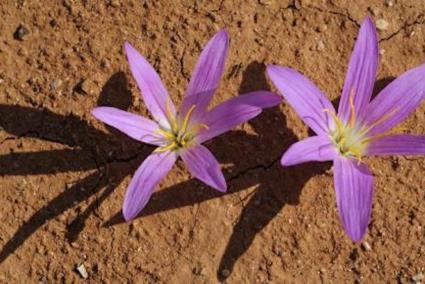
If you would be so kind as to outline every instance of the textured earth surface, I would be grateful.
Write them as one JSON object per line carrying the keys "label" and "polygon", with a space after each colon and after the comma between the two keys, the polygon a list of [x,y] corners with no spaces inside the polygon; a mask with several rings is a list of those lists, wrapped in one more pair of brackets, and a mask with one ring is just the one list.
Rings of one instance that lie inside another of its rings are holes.
{"label": "textured earth surface", "polygon": [[[362,19],[369,14],[373,19],[386,21],[379,31],[381,56],[376,92],[406,70],[425,62],[425,5],[422,0],[342,1],[253,1],[223,0],[219,1],[53,0],[3,0],[0,7],[0,283],[215,283],[222,281],[229,283],[353,283],[409,283],[420,280],[425,272],[425,159],[409,157],[372,158],[366,160],[375,174],[375,191],[372,220],[363,243],[352,243],[344,233],[337,214],[330,163],[310,163],[285,169],[280,166],[279,158],[290,144],[309,135],[308,129],[285,103],[207,144],[221,163],[230,188],[228,193],[221,194],[193,179],[180,161],[161,183],[143,214],[131,224],[124,223],[120,212],[125,190],[134,171],[153,148],[139,143],[95,120],[89,111],[97,105],[112,106],[147,115],[123,53],[123,43],[128,40],[155,66],[174,100],[180,103],[201,48],[215,32],[226,26],[231,38],[230,51],[223,79],[212,104],[252,90],[275,90],[264,72],[266,64],[280,64],[297,69],[310,78],[336,103],[340,95],[349,58]],[[405,133],[425,134],[425,103],[400,125]],[[76,269],[81,264],[87,270],[88,278],[84,279]]]}

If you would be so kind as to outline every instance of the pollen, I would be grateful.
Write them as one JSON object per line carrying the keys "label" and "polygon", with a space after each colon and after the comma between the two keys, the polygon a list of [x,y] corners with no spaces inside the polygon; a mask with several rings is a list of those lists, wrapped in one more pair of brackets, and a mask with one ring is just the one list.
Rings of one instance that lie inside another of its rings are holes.
{"label": "pollen", "polygon": [[162,136],[162,140],[164,145],[156,149],[155,152],[177,151],[183,148],[187,147],[196,143],[195,138],[200,129],[208,129],[207,125],[200,123],[193,123],[192,118],[196,105],[192,105],[184,116],[182,116],[179,114],[173,115],[169,107],[166,108],[167,114],[167,118],[170,124],[170,128],[168,129],[162,128],[157,131],[158,134]]}
{"label": "pollen", "polygon": [[351,91],[349,100],[350,110],[350,116],[347,124],[339,118],[335,112],[328,109],[323,110],[332,116],[334,124],[330,129],[330,137],[340,154],[344,156],[356,159],[360,162],[365,153],[370,142],[371,142],[388,135],[388,133],[379,134],[374,136],[369,133],[371,129],[388,119],[394,114],[397,109],[393,110],[383,117],[369,125],[365,124],[359,122],[356,113],[353,96],[354,96],[353,91]]}

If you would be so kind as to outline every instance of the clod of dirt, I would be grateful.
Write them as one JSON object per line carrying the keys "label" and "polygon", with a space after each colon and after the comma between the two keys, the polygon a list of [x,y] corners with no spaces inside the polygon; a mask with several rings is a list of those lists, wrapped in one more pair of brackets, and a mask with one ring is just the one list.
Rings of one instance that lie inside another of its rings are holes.
{"label": "clod of dirt", "polygon": [[25,37],[30,33],[29,29],[25,26],[21,24],[20,24],[13,35],[16,40],[24,40]]}
{"label": "clod of dirt", "polygon": [[376,22],[376,25],[377,29],[381,30],[385,30],[388,29],[389,25],[389,24],[386,20],[382,19],[378,19]]}
{"label": "clod of dirt", "polygon": [[84,79],[78,83],[74,88],[74,91],[81,94],[92,94],[95,92],[96,86],[91,80],[87,79]]}
{"label": "clod of dirt", "polygon": [[76,267],[78,268],[76,268],[82,278],[86,279],[88,278],[88,274],[84,265],[85,264],[80,264],[80,265]]}

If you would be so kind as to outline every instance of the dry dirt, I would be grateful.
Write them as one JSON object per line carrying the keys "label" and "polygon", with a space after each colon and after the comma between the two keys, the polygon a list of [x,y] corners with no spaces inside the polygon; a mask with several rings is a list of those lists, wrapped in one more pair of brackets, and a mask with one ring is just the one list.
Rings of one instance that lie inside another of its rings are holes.
{"label": "dry dirt", "polygon": [[[253,1],[223,0],[219,1],[53,0],[1,0],[0,8],[0,283],[215,283],[222,281],[229,283],[410,283],[425,273],[425,159],[408,157],[375,158],[367,160],[376,176],[373,215],[364,244],[353,244],[344,233],[337,215],[330,163],[311,163],[285,169],[277,161],[290,144],[308,135],[308,129],[286,104],[266,111],[257,118],[208,144],[221,163],[230,188],[228,194],[221,194],[191,178],[180,162],[163,181],[142,216],[130,224],[124,223],[120,212],[124,193],[133,171],[154,148],[139,143],[95,120],[89,113],[97,105],[109,105],[147,115],[123,53],[123,42],[130,41],[156,67],[174,100],[180,102],[194,65],[203,45],[219,29],[227,27],[231,38],[231,48],[224,77],[214,99],[214,104],[248,91],[273,88],[264,73],[265,64],[273,63],[292,67],[306,74],[336,103],[340,94],[349,57],[362,19],[369,13],[375,20],[385,19],[390,25],[379,32],[381,53],[377,91],[405,71],[425,61],[425,5],[423,1],[382,0],[378,1]],[[425,134],[425,103],[401,125],[410,133]],[[88,277],[85,281],[75,269],[80,263],[86,267]]]}

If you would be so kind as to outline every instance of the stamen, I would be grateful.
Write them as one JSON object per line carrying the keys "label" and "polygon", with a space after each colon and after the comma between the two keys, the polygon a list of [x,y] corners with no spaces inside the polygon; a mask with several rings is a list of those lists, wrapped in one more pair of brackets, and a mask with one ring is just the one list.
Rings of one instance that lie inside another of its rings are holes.
{"label": "stamen", "polygon": [[327,109],[323,109],[323,112],[325,112],[331,115],[335,123],[336,123],[337,129],[338,132],[341,133],[344,127],[342,123],[338,117],[337,116],[335,112],[330,110],[326,108]]}
{"label": "stamen", "polygon": [[202,129],[208,130],[209,129],[208,125],[204,124],[199,124],[199,128]]}
{"label": "stamen", "polygon": [[176,137],[173,134],[173,133],[160,129],[157,129],[155,132],[161,135],[167,139],[170,140],[172,140]]}
{"label": "stamen", "polygon": [[350,106],[350,114],[349,125],[352,129],[355,125],[356,117],[356,113],[354,103],[354,89],[352,88],[350,92],[349,102]]}
{"label": "stamen", "polygon": [[360,134],[363,135],[367,133],[373,128],[378,125],[387,120],[397,112],[399,108],[398,107],[394,107],[391,111],[387,113],[377,120],[370,125],[366,128],[362,130],[361,130]]}
{"label": "stamen", "polygon": [[178,127],[176,119],[174,115],[171,110],[171,99],[167,99],[166,104],[166,112],[168,120],[171,126],[171,130],[175,133],[178,129]]}
{"label": "stamen", "polygon": [[173,142],[168,145],[164,147],[159,147],[154,150],[155,153],[162,153],[168,151],[174,150],[174,149],[178,148],[178,146],[174,140]]}
{"label": "stamen", "polygon": [[192,105],[188,111],[184,119],[181,130],[181,133],[185,133],[187,129],[189,122],[191,116],[196,106],[197,105]]}

